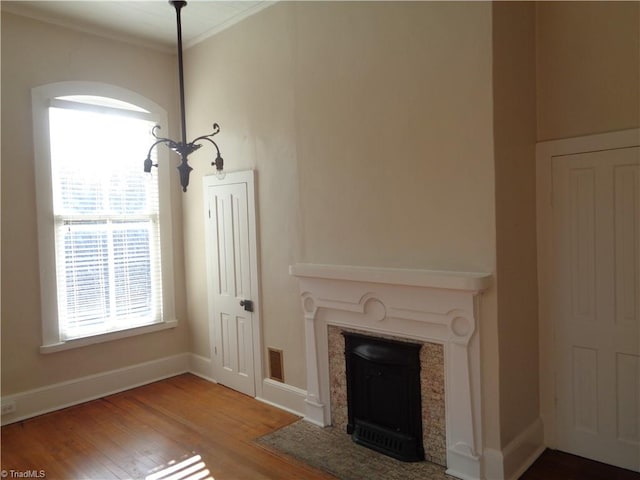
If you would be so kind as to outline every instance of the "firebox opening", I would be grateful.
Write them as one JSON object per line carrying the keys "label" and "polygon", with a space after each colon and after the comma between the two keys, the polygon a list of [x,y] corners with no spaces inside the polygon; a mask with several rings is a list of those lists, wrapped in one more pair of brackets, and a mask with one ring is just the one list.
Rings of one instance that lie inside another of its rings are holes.
{"label": "firebox opening", "polygon": [[352,439],[357,443],[400,460],[409,462],[424,460],[424,450],[422,440],[422,420],[420,378],[420,349],[422,345],[378,338],[347,332],[343,332],[345,339],[345,354],[347,381],[347,398],[348,416],[347,433],[352,435]]}

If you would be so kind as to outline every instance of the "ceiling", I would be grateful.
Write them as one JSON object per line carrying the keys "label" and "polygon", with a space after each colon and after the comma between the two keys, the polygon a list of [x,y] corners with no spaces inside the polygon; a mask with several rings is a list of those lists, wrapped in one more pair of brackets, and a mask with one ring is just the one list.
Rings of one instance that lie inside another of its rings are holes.
{"label": "ceiling", "polygon": [[[176,17],[174,8],[165,0],[139,1],[110,1],[77,0],[73,1],[1,1],[2,10],[72,28],[167,51],[175,51],[176,43]],[[269,0],[220,1],[216,0],[192,0],[181,10],[183,45],[187,48],[257,12],[275,3]]]}

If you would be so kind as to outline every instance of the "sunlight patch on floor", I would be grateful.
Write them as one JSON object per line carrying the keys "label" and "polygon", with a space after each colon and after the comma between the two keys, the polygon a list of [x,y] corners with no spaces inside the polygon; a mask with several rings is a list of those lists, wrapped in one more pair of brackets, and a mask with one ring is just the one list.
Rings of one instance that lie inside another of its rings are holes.
{"label": "sunlight patch on floor", "polygon": [[195,454],[181,461],[170,461],[167,466],[146,476],[144,480],[214,480],[214,479],[200,455]]}

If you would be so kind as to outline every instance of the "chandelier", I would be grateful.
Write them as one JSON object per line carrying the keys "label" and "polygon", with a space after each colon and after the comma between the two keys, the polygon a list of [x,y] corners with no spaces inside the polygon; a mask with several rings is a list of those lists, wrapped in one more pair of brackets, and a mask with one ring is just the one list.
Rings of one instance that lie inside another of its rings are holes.
{"label": "chandelier", "polygon": [[188,155],[198,149],[202,146],[201,142],[209,142],[215,147],[216,153],[216,158],[210,165],[215,165],[217,173],[221,175],[223,168],[223,159],[217,144],[212,138],[219,133],[221,127],[216,123],[213,124],[213,132],[196,138],[190,142],[186,142],[186,125],[185,114],[183,61],[182,46],[181,9],[188,4],[186,1],[169,1],[170,4],[174,6],[176,13],[179,81],[180,105],[181,133],[181,141],[177,142],[171,139],[159,137],[156,132],[161,129],[160,125],[155,125],[151,133],[156,140],[150,148],[144,163],[144,172],[150,173],[153,166],[158,168],[158,164],[154,164],[151,159],[151,154],[154,148],[160,144],[166,144],[169,148],[181,156],[181,163],[177,168],[180,175],[180,181],[183,191],[186,192],[189,181],[190,172],[194,169],[188,164]]}

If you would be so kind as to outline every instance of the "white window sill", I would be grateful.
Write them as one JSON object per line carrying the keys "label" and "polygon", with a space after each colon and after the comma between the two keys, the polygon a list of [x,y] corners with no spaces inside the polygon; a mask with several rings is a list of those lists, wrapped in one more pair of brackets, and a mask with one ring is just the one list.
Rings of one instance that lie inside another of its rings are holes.
{"label": "white window sill", "polygon": [[101,334],[49,344],[40,346],[40,353],[47,354],[86,346],[139,335],[165,330],[177,327],[177,320],[171,320],[159,323]]}

